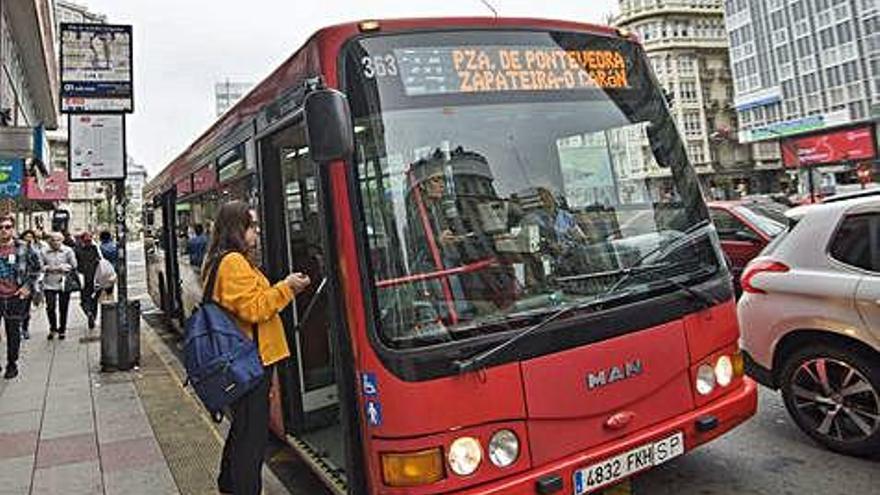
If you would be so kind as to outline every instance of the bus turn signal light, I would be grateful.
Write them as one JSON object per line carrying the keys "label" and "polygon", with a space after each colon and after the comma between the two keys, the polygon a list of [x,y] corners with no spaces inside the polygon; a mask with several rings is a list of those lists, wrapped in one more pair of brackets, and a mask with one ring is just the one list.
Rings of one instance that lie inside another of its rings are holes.
{"label": "bus turn signal light", "polygon": [[440,447],[421,451],[398,453],[381,453],[381,459],[384,483],[388,486],[399,487],[407,487],[424,485],[436,482],[444,478],[444,466],[443,457]]}
{"label": "bus turn signal light", "polygon": [[732,355],[732,360],[734,377],[739,378],[743,377],[745,375],[745,371],[744,358],[742,352],[738,351]]}

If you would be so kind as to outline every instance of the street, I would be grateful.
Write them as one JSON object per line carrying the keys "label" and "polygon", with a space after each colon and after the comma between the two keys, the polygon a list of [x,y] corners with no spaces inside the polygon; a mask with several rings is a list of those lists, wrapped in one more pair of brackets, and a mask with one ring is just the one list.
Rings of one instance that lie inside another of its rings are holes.
{"label": "street", "polygon": [[757,415],[748,422],[719,439],[636,478],[632,484],[633,494],[668,495],[819,494],[876,494],[880,462],[843,456],[827,451],[816,444],[798,430],[787,413],[779,394],[762,387],[759,390],[759,407]]}

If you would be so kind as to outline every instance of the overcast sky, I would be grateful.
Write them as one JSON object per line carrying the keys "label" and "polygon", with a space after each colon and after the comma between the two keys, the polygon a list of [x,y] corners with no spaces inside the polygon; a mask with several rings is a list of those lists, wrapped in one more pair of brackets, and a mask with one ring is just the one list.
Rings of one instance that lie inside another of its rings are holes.
{"label": "overcast sky", "polygon": [[[145,165],[152,177],[211,125],[215,118],[213,88],[214,82],[229,81],[258,82],[298,48],[316,30],[327,25],[360,19],[462,15],[486,15],[491,13],[480,0],[347,0],[319,0],[315,2],[279,0],[75,0],[96,13],[106,14],[110,23],[132,24],[134,32],[135,113],[127,117],[127,141],[129,153],[137,162]],[[618,0],[489,0],[500,15],[552,18],[602,23],[607,14],[617,11]]]}

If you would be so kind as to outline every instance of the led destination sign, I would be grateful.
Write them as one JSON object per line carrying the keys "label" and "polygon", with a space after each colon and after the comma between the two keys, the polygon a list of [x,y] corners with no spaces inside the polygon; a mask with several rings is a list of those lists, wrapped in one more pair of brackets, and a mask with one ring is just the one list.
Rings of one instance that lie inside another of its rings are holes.
{"label": "led destination sign", "polygon": [[512,46],[454,46],[448,47],[395,48],[392,54],[363,59],[364,72],[367,77],[398,75],[407,96],[417,96],[459,93],[601,89],[630,89],[627,59],[620,51],[612,49],[590,50],[565,50],[558,47]]}

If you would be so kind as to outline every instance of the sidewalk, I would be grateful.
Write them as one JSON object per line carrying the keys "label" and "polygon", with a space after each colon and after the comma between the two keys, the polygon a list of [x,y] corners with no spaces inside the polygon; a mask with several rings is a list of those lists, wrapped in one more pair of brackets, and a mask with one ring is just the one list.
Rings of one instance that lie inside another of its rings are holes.
{"label": "sidewalk", "polygon": [[134,384],[138,372],[100,374],[100,345],[99,341],[81,342],[87,328],[77,297],[70,301],[68,339],[47,341],[48,325],[43,307],[32,312],[31,339],[23,342],[19,378],[0,383],[0,494],[98,494],[179,493],[147,418]]}
{"label": "sidewalk", "polygon": [[[145,322],[141,321],[141,367],[128,372],[102,373],[100,369],[100,341],[87,338],[86,322],[76,297],[71,300],[67,340],[47,340],[48,326],[43,306],[32,312],[31,339],[22,342],[19,378],[0,381],[0,495],[57,494],[74,495],[217,494],[215,482],[219,462],[223,431],[213,424],[189,392],[182,388],[178,363],[170,351]],[[287,493],[271,472],[264,469],[264,494]],[[87,335],[97,338],[98,328]],[[5,360],[5,342],[0,360]]]}

